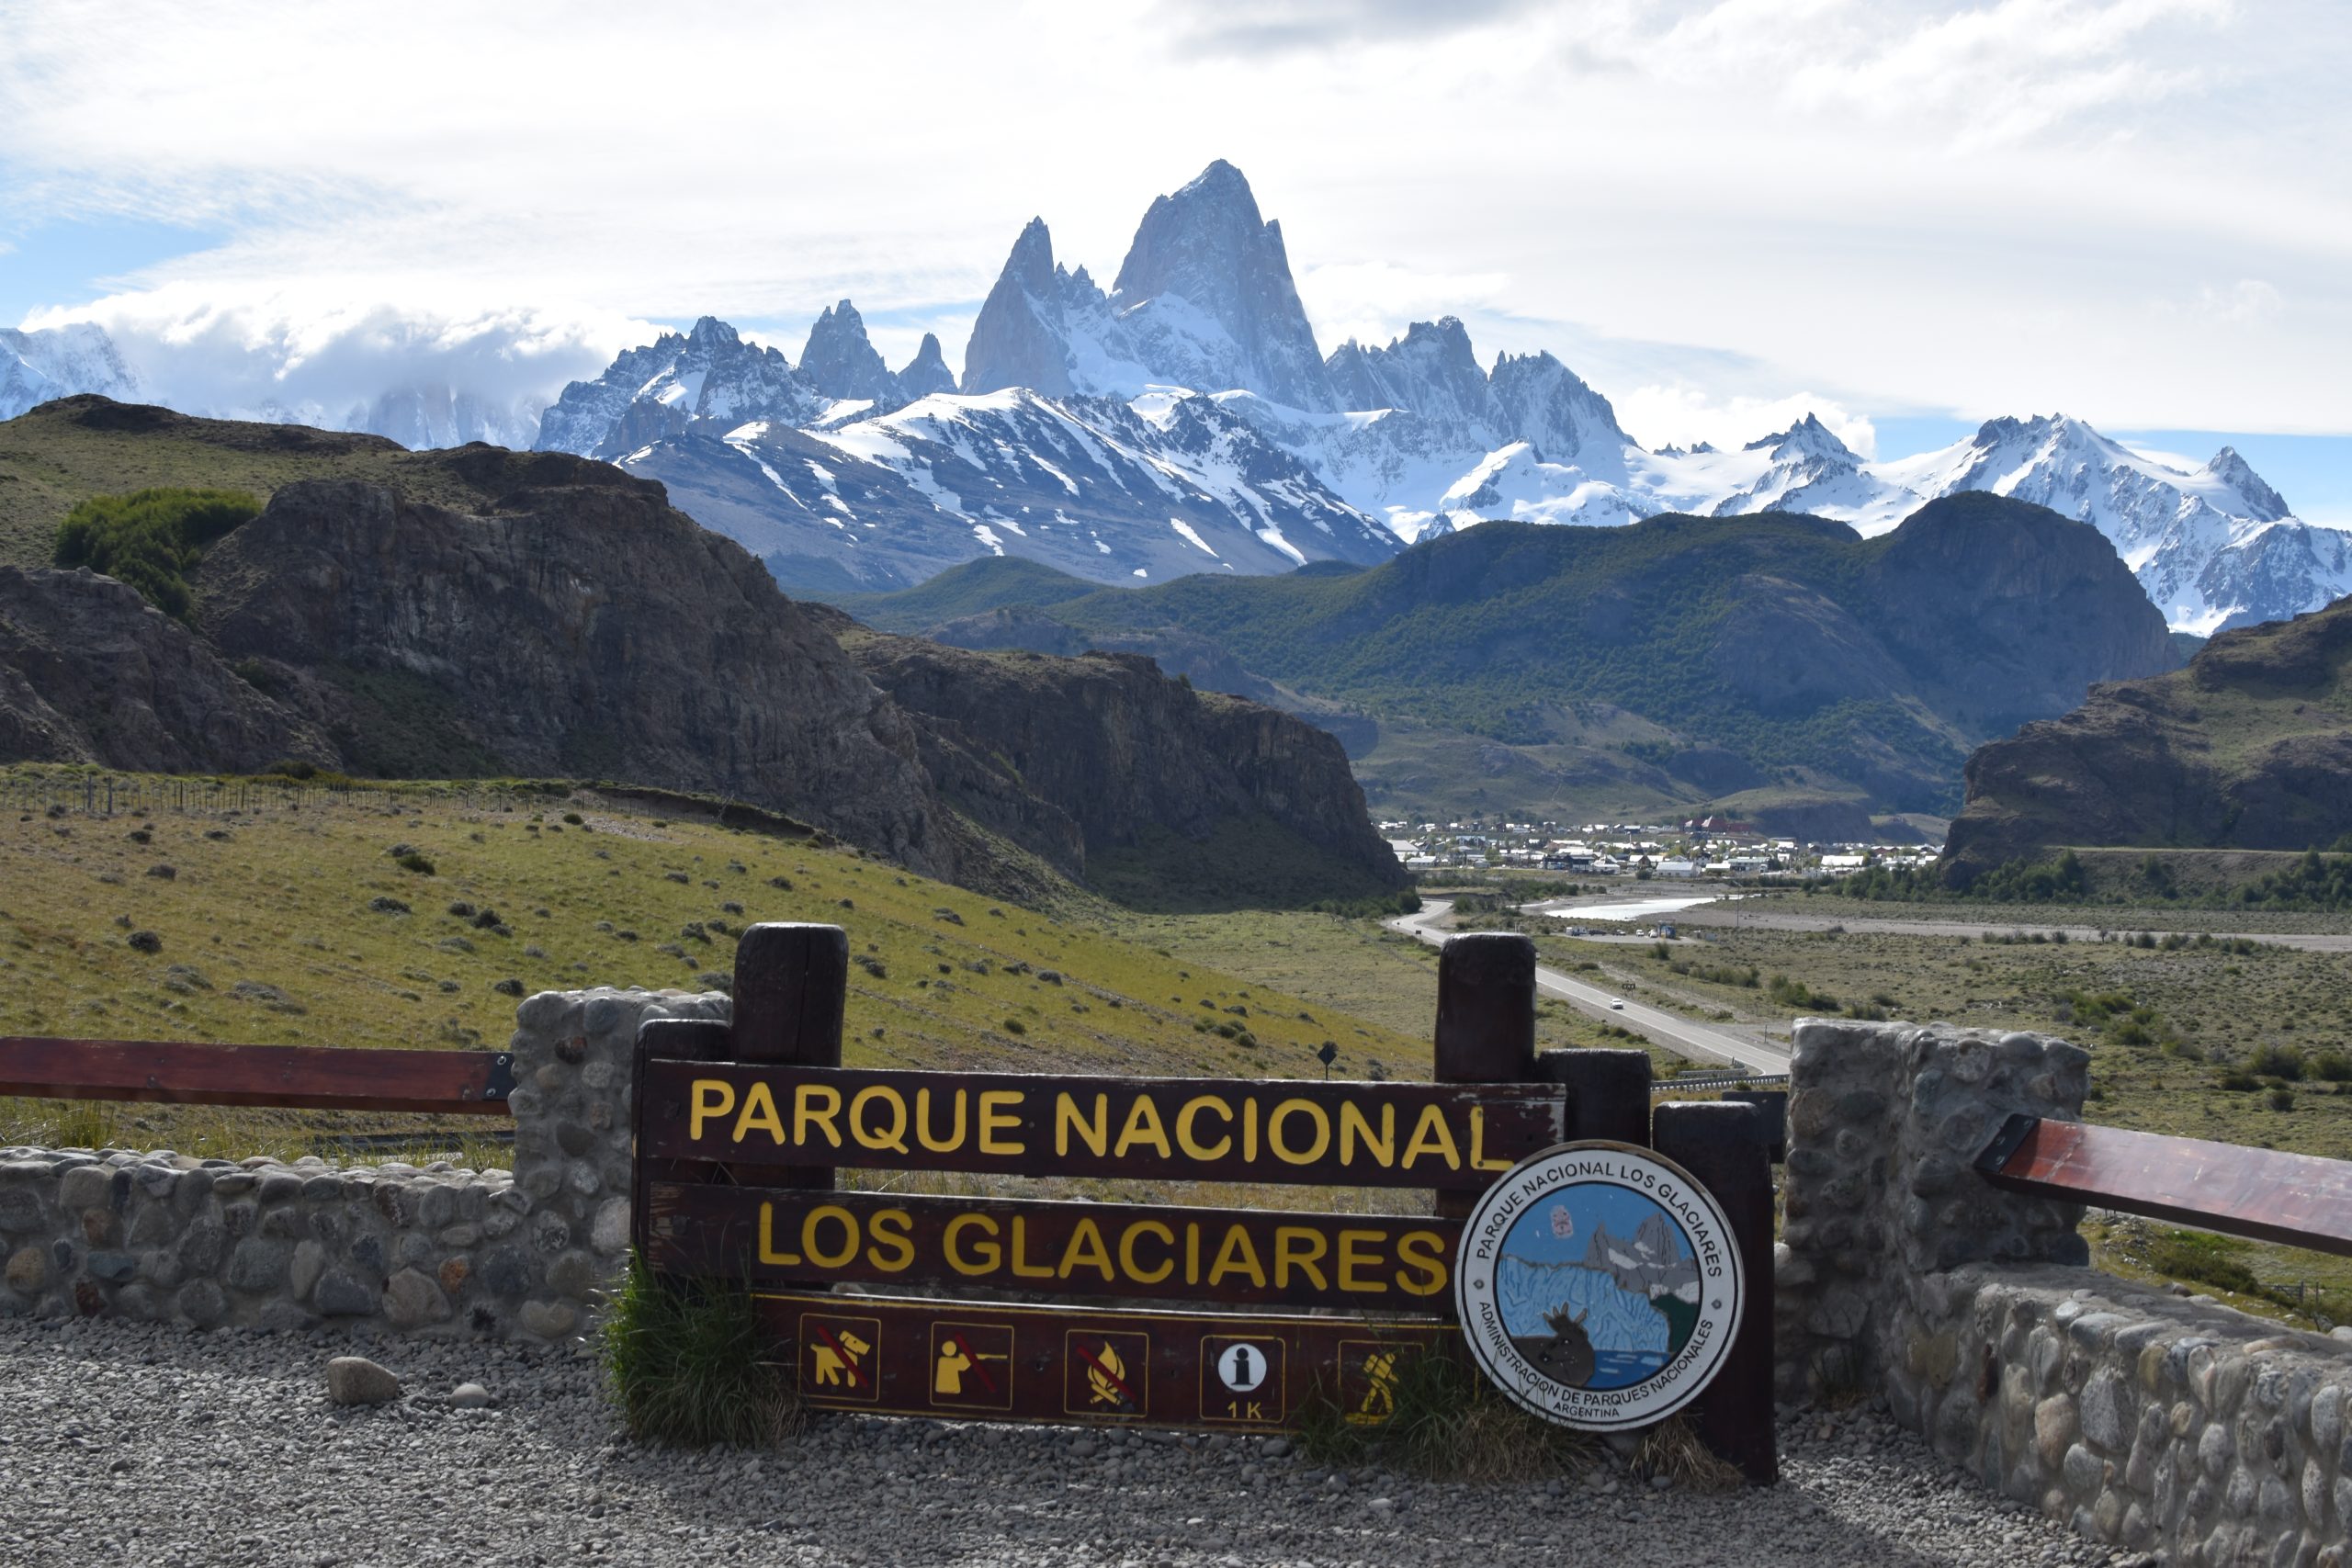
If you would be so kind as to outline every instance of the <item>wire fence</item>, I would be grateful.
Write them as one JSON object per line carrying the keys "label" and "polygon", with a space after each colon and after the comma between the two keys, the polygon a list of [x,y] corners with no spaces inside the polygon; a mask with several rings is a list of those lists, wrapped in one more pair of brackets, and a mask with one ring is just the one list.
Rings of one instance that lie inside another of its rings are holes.
{"label": "wire fence", "polygon": [[500,784],[436,784],[429,786],[273,778],[185,778],[145,775],[40,775],[0,774],[0,808],[24,815],[60,815],[71,811],[95,816],[149,815],[163,812],[212,815],[336,806],[396,813],[424,801],[482,811],[507,811],[548,798],[543,794]]}

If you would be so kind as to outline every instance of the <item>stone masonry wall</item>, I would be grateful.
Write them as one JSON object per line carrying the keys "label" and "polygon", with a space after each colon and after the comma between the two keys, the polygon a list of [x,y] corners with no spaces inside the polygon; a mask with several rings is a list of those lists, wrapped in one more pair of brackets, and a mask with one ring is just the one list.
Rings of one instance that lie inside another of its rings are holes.
{"label": "stone masonry wall", "polygon": [[2075,1208],[2001,1192],[1980,1180],[1969,1164],[2012,1111],[2074,1121],[2082,1102],[2088,1057],[2076,1047],[2041,1035],[1801,1021],[1792,1066],[1784,1237],[1778,1259],[1777,1371],[1782,1398],[1817,1398],[1850,1389],[1882,1392],[1894,1418],[1923,1434],[1938,1454],[2094,1538],[2186,1564],[2344,1564],[2352,1561],[2352,1345],[2245,1315],[2204,1296],[2181,1297],[2089,1270]]}
{"label": "stone masonry wall", "polygon": [[0,1149],[0,1314],[107,1314],[218,1325],[567,1338],[580,1330],[626,1253],[628,1235],[630,1057],[639,1024],[650,1018],[727,1018],[725,997],[598,990],[536,995],[522,1003],[513,1041],[514,1156],[512,1171],[395,1164],[336,1168],[318,1159],[198,1160],[165,1151]]}

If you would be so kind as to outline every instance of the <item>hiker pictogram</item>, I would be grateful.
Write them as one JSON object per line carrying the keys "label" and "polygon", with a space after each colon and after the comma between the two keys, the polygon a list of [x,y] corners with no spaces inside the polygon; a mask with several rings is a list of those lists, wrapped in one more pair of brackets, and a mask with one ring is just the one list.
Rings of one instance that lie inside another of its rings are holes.
{"label": "hiker pictogram", "polygon": [[1010,1408],[1012,1392],[1012,1331],[1009,1325],[936,1323],[932,1325],[931,1398],[933,1404],[986,1408]]}
{"label": "hiker pictogram", "polygon": [[1102,1416],[1137,1417],[1148,1414],[1148,1385],[1150,1343],[1143,1333],[1072,1330],[1066,1336],[1065,1408],[1069,1413]]}
{"label": "hiker pictogram", "polygon": [[1383,1420],[1395,1411],[1396,1351],[1374,1352],[1365,1358],[1363,1369],[1367,1378],[1367,1390],[1355,1413],[1368,1421]]}
{"label": "hiker pictogram", "polygon": [[804,1367],[803,1385],[808,1391],[842,1398],[871,1400],[879,1396],[879,1381],[870,1362],[881,1339],[881,1326],[877,1318],[802,1315],[800,1340],[808,1358]]}
{"label": "hiker pictogram", "polygon": [[1401,1359],[1411,1348],[1390,1342],[1343,1339],[1339,1346],[1340,1404],[1349,1424],[1366,1426],[1381,1424],[1395,1415]]}

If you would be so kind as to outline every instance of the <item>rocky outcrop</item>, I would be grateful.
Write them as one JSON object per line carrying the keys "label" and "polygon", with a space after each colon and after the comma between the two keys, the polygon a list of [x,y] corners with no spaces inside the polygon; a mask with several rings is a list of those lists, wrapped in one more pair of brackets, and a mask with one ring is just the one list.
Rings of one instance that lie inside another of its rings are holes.
{"label": "rocky outcrop", "polygon": [[180,624],[148,604],[133,588],[90,571],[0,566],[0,760],[91,763],[153,772],[260,771],[280,759],[333,763],[336,750],[317,729],[248,683]]}
{"label": "rocky outcrop", "polygon": [[2080,707],[1981,748],[1966,764],[1967,804],[1946,841],[1945,874],[1958,885],[2010,860],[2037,858],[2056,845],[2299,849],[2327,846],[2352,830],[2352,716],[2346,712],[2347,659],[2352,660],[2352,598],[2295,619],[2219,634],[2183,670],[2160,677],[2097,686]]}
{"label": "rocky outcrop", "polygon": [[[1334,742],[1285,716],[1238,699],[1199,695],[1143,660],[991,659],[896,638],[888,656],[852,657],[839,637],[847,617],[787,599],[747,552],[670,508],[661,487],[571,455],[479,447],[400,457],[390,479],[300,479],[278,488],[261,514],[210,546],[192,577],[195,630],[152,610],[130,587],[88,572],[0,568],[0,761],[70,761],[135,770],[259,771],[284,758],[369,777],[569,776],[719,795],[787,814],[921,871],[1012,897],[1041,890],[1038,861],[1082,875],[1090,852],[1170,834],[1198,842],[1236,818],[1275,823],[1347,888],[1365,886],[1367,856],[1396,879]],[[462,510],[415,496],[465,498]]]}
{"label": "rocky outcrop", "polygon": [[471,447],[451,461],[506,473],[469,476],[480,489],[506,495],[489,515],[469,515],[406,501],[389,488],[351,481],[308,481],[280,489],[266,510],[209,553],[198,578],[202,631],[227,658],[257,660],[348,752],[367,752],[401,709],[422,710],[428,745],[477,748],[487,766],[526,774],[611,777],[739,796],[820,825],[930,873],[956,870],[919,767],[913,728],[748,554],[668,507],[660,489],[597,463]]}
{"label": "rocky outcrop", "polygon": [[1088,855],[1137,845],[1155,829],[1199,841],[1233,817],[1267,819],[1331,857],[1341,868],[1380,887],[1401,887],[1406,880],[1394,853],[1372,828],[1342,749],[1333,737],[1291,716],[1259,704],[1169,681],[1148,657],[1096,651],[1068,659],[1028,652],[977,653],[910,638],[851,630],[847,647],[877,684],[922,723],[924,763],[944,795],[981,823],[1077,874]]}

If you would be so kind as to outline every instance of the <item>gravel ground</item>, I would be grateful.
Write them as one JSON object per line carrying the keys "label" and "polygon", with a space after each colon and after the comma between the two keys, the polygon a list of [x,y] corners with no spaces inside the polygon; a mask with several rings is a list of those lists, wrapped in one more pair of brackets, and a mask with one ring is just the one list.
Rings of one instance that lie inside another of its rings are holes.
{"label": "gravel ground", "polygon": [[[1654,1489],[1619,1470],[1544,1485],[1483,1488],[1429,1484],[1378,1472],[1330,1474],[1260,1439],[1196,1439],[860,1418],[826,1421],[778,1453],[679,1452],[629,1442],[601,1397],[594,1366],[578,1359],[496,1346],[383,1341],[372,1352],[402,1378],[409,1397],[386,1407],[339,1409],[325,1400],[322,1369],[347,1341],[97,1322],[0,1321],[0,1561],[16,1568],[99,1563],[333,1565],[653,1563],[1151,1565],[1608,1563],[1616,1564],[2082,1564],[2121,1561],[1959,1477],[1868,1411],[1795,1417],[1783,1428],[1784,1483],[1771,1491],[1725,1495]],[[466,1381],[492,1390],[492,1409],[455,1409],[445,1397]]]}

